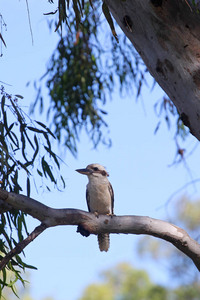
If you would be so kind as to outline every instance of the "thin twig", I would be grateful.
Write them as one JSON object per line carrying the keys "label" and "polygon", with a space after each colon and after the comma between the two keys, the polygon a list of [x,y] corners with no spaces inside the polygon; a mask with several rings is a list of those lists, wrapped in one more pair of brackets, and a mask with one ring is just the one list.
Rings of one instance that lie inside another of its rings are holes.
{"label": "thin twig", "polygon": [[36,227],[33,231],[28,237],[17,244],[15,248],[10,251],[2,260],[0,263],[0,270],[2,270],[13,257],[18,254],[22,252],[25,247],[31,242],[48,227],[45,224],[41,223],[40,225]]}
{"label": "thin twig", "polygon": [[187,0],[185,0],[186,4],[187,4],[191,11],[192,13],[192,9],[190,5]]}
{"label": "thin twig", "polygon": [[158,210],[164,207],[167,207],[171,201],[174,197],[176,195],[186,188],[187,187],[193,184],[200,182],[200,178],[196,178],[198,179],[195,179],[191,181],[188,182],[182,186],[174,192],[171,195],[164,204],[158,207],[157,210]]}
{"label": "thin twig", "polygon": [[31,24],[30,13],[29,9],[28,0],[26,0],[27,11],[29,24],[30,32],[31,33],[32,45],[34,44],[33,35],[32,27]]}

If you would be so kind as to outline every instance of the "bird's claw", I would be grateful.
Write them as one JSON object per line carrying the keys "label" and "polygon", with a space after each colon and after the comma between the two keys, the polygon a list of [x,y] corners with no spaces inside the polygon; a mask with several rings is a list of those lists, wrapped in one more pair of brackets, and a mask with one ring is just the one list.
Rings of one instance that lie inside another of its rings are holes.
{"label": "bird's claw", "polygon": [[94,214],[98,219],[99,217],[99,213],[98,212],[94,212]]}
{"label": "bird's claw", "polygon": [[111,218],[116,215],[112,213],[109,213],[105,215],[112,217]]}

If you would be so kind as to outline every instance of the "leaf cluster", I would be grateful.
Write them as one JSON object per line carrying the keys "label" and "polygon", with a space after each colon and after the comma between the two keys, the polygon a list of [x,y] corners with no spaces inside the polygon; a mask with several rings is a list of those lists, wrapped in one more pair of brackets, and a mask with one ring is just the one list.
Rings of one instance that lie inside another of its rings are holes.
{"label": "leaf cluster", "polygon": [[[168,97],[164,96],[164,97],[155,103],[154,108],[156,114],[160,119],[165,120],[167,126],[169,130],[171,129],[172,125],[172,120],[176,119],[177,124],[176,128],[175,137],[179,136],[183,140],[188,136],[189,132],[189,130],[185,127],[177,110],[173,103]],[[157,132],[160,127],[161,123],[161,120],[160,120],[157,125],[155,130],[155,134]]]}
{"label": "leaf cluster", "polygon": [[[34,182],[33,169],[36,166],[37,173],[44,183],[44,178],[51,181],[55,185],[59,184],[54,174],[56,168],[59,172],[60,165],[59,158],[52,150],[50,138],[56,139],[52,132],[42,123],[38,121],[34,121],[29,118],[18,105],[18,101],[24,97],[17,95],[13,96],[5,92],[3,85],[0,90],[1,95],[0,108],[0,188],[12,192],[18,193],[26,188],[27,194],[30,197],[32,183]],[[0,256],[1,258],[14,248],[18,242],[24,240],[24,235],[28,235],[28,231],[26,223],[26,216],[23,212],[7,207],[1,206],[1,211],[0,220],[1,218],[0,229],[1,236],[0,243]],[[18,254],[9,263],[5,270],[4,268],[0,278],[0,292],[4,286],[9,286],[15,293],[14,286],[15,282],[19,279],[23,284],[23,280],[20,274],[20,269],[33,268],[24,262]],[[7,280],[7,272],[12,271],[14,279]],[[60,176],[61,181],[64,183],[62,176]]]}
{"label": "leaf cluster", "polygon": [[[63,31],[59,32],[60,40],[48,64],[48,68],[41,81],[45,80],[47,89],[50,97],[50,103],[47,113],[47,119],[51,124],[51,129],[57,138],[59,142],[63,142],[74,156],[77,152],[77,142],[79,139],[81,130],[85,129],[95,148],[100,141],[107,145],[112,144],[108,135],[106,119],[106,112],[103,108],[108,98],[111,98],[114,86],[118,79],[121,93],[131,91],[134,82],[137,89],[137,96],[140,95],[142,85],[145,80],[145,68],[139,56],[131,45],[124,36],[119,35],[119,45],[107,29],[107,24],[101,20],[101,10],[100,1],[94,1],[92,9],[89,2],[84,3],[84,7],[81,13],[81,16],[84,10],[84,15],[79,22],[79,26],[77,30],[77,12],[72,10],[68,11],[66,31],[65,36]],[[37,90],[37,96],[32,108],[32,113],[38,103],[40,107],[40,112],[43,112],[45,103],[42,91],[42,83]]]}
{"label": "leaf cluster", "polygon": [[[0,168],[0,187],[10,192],[18,193],[23,190],[21,184],[25,182],[24,178],[26,178],[26,184],[27,195],[30,196],[30,190],[31,186],[30,182],[32,175],[33,166],[37,165],[37,173],[41,178],[45,177],[51,180],[52,183],[57,184],[57,180],[52,171],[53,165],[60,169],[60,159],[52,150],[50,137],[55,140],[55,136],[46,125],[39,121],[34,121],[29,118],[18,104],[19,99],[24,97],[18,95],[12,96],[6,93],[2,85],[0,92],[2,96],[0,104],[0,159],[1,163]],[[19,171],[23,172],[24,176],[23,181],[20,182]],[[48,163],[52,160],[52,166]],[[46,186],[48,190],[50,188]],[[62,180],[64,182],[63,177]]]}
{"label": "leaf cluster", "polygon": [[[71,3],[72,3],[72,7],[74,14],[74,19],[76,23],[76,29],[78,29],[80,24],[81,24],[82,18],[85,12],[85,5],[88,9],[88,2],[90,7],[94,9],[94,4],[96,1],[89,0],[89,2],[86,0],[87,1],[81,0],[71,0],[73,1],[67,0],[58,0],[58,8],[55,12],[51,12],[47,14],[46,15],[58,13],[59,16],[58,19],[57,25],[55,31],[57,31],[60,27],[62,31],[62,23],[67,24],[67,25],[70,30],[71,25],[69,22],[68,11],[69,11],[71,7]],[[102,3],[102,11],[110,27],[111,31],[117,42],[118,42],[118,39],[113,20],[108,7],[105,1],[99,1],[98,0],[98,5]],[[53,0],[47,0],[51,3],[53,3]]]}

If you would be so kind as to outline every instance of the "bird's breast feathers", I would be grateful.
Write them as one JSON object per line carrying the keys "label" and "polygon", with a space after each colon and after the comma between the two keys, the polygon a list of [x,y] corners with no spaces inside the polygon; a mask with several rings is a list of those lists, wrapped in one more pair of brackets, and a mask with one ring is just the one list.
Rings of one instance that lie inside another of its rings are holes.
{"label": "bird's breast feathers", "polygon": [[110,183],[108,182],[109,183],[99,184],[94,184],[88,183],[87,188],[87,200],[89,211],[94,212],[96,212],[100,214],[111,214],[112,212],[112,198],[109,187]]}

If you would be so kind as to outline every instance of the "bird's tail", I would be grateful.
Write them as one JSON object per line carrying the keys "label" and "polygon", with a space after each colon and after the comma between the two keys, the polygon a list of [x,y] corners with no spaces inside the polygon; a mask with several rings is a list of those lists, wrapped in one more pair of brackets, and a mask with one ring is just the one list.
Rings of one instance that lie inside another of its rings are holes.
{"label": "bird's tail", "polygon": [[105,251],[107,252],[109,248],[110,244],[110,239],[109,234],[105,233],[107,234],[99,234],[98,237],[98,242],[100,251]]}

